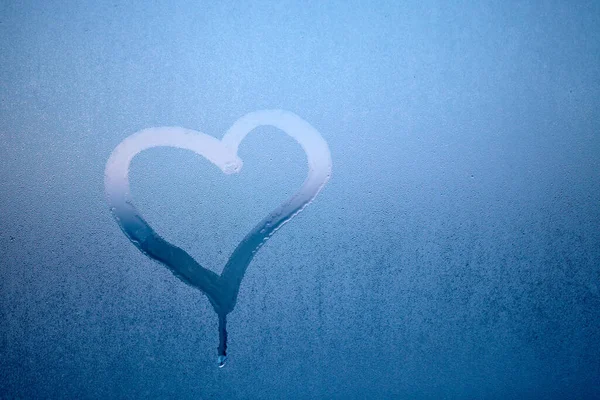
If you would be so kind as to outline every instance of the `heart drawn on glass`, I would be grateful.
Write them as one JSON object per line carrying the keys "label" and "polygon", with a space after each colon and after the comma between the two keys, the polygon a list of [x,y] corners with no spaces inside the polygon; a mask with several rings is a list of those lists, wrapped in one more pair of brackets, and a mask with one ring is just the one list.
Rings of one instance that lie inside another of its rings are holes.
{"label": "heart drawn on glass", "polygon": [[[139,250],[149,257],[160,262],[182,281],[202,291],[208,298],[218,316],[219,327],[218,364],[221,368],[225,364],[227,343],[226,315],[234,309],[241,282],[246,270],[254,255],[266,240],[282,226],[305,208],[316,196],[331,176],[332,164],[328,145],[315,128],[293,113],[280,110],[265,110],[247,114],[234,123],[221,140],[197,131],[176,127],[161,127],[142,130],[124,139],[113,151],[107,162],[105,170],[105,189],[111,212],[124,233]],[[161,238],[149,225],[134,206],[130,195],[128,174],[131,161],[138,153],[149,148],[165,146],[190,150],[206,158],[227,174],[238,173],[243,164],[237,153],[239,145],[250,131],[259,126],[274,126],[289,135],[300,144],[307,156],[308,174],[299,190],[255,226],[236,247],[220,275],[203,267],[185,251]]]}

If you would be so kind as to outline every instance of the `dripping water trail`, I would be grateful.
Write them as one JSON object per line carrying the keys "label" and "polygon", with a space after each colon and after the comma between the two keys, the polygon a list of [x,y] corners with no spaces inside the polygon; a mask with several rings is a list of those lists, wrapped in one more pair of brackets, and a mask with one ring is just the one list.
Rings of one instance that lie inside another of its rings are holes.
{"label": "dripping water trail", "polygon": [[226,353],[227,345],[226,317],[227,314],[223,313],[218,313],[219,323],[219,328],[218,326],[219,334],[218,359],[218,364],[219,368],[224,367],[227,357]]}

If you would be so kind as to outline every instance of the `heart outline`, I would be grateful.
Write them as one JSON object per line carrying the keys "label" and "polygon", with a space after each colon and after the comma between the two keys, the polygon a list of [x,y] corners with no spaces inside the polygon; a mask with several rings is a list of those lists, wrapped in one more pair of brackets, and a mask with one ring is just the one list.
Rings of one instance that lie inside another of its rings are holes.
{"label": "heart outline", "polygon": [[[254,255],[274,233],[311,203],[330,178],[332,170],[332,163],[328,145],[316,129],[297,115],[284,110],[264,110],[247,114],[236,121],[220,140],[198,131],[176,127],[164,127],[144,129],[129,136],[116,147],[107,161],[105,171],[105,191],[111,212],[121,229],[129,239],[142,253],[166,266],[179,279],[201,291],[207,296],[219,318],[219,366],[223,366],[226,354],[226,315],[234,309],[243,277]],[[129,169],[132,159],[142,151],[155,147],[174,147],[190,150],[206,158],[227,174],[239,173],[244,162],[237,156],[239,146],[248,134],[256,128],[265,125],[276,127],[298,142],[307,156],[308,172],[305,181],[295,193],[254,226],[233,251],[221,274],[208,270],[182,249],[168,242],[158,235],[143,218],[133,203],[129,188]]]}

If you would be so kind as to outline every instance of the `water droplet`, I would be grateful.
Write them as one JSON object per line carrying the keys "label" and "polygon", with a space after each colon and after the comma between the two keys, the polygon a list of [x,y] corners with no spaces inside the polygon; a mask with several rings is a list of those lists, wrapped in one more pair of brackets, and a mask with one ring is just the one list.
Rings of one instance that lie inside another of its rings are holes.
{"label": "water droplet", "polygon": [[242,165],[241,161],[236,160],[236,161],[231,162],[227,162],[224,167],[224,171],[226,174],[230,174],[237,173],[241,170]]}
{"label": "water droplet", "polygon": [[218,366],[219,368],[223,368],[225,365],[227,358],[227,356],[223,355],[219,355],[218,358],[217,363],[218,361]]}

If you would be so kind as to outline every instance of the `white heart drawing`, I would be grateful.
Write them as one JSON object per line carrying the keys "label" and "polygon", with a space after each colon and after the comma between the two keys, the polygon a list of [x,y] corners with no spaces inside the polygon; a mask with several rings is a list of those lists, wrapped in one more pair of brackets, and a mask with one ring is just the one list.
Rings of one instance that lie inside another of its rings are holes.
{"label": "white heart drawing", "polygon": [[[330,152],[326,142],[315,128],[293,113],[281,110],[265,110],[250,113],[242,117],[229,129],[221,140],[197,131],[176,127],[149,128],[133,134],[121,142],[113,151],[107,162],[105,170],[105,189],[111,212],[124,233],[138,249],[149,257],[162,263],[184,282],[202,291],[209,299],[219,318],[219,334],[218,363],[221,368],[225,363],[227,342],[226,315],[234,309],[243,276],[255,253],[274,232],[300,212],[312,201],[330,178],[332,169]],[[227,174],[239,173],[244,163],[237,155],[239,145],[251,130],[264,125],[273,126],[283,131],[299,143],[307,156],[308,172],[306,179],[298,191],[255,226],[236,247],[220,275],[203,267],[186,252],[161,238],[142,217],[133,204],[129,189],[129,169],[132,159],[142,151],[150,148],[164,146],[190,150],[206,158]]]}

